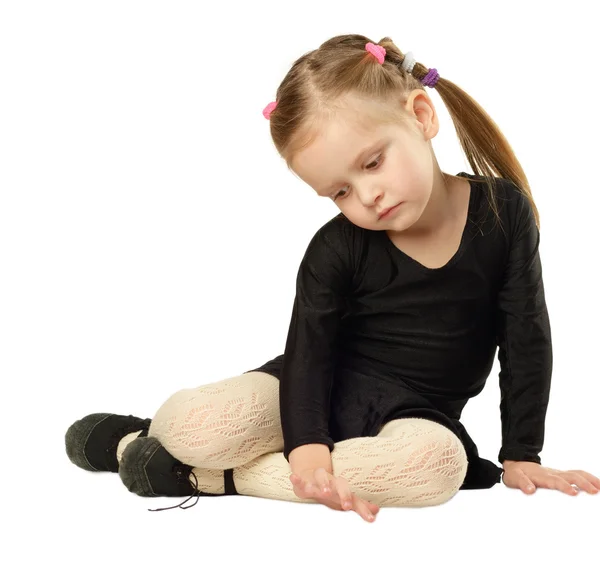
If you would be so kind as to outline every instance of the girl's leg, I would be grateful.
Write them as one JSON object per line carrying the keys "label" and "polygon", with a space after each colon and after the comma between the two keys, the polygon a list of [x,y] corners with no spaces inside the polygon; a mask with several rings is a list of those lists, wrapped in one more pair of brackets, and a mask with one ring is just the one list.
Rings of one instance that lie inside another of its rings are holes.
{"label": "girl's leg", "polygon": [[[360,497],[381,507],[402,506],[424,507],[441,504],[448,501],[457,493],[465,478],[467,467],[467,456],[463,444],[454,433],[444,426],[428,419],[414,418],[404,418],[391,421],[385,425],[376,437],[360,437],[337,442],[332,453],[333,475],[344,477],[348,482],[351,490]],[[294,494],[289,477],[291,468],[281,452],[265,454],[242,466],[234,468],[233,475],[235,487],[239,494],[274,499],[314,503],[318,501],[301,499]],[[202,490],[202,484],[211,488],[206,492],[223,493],[224,489],[222,472],[195,468],[194,473]]]}
{"label": "girl's leg", "polygon": [[172,456],[190,466],[221,470],[243,465],[265,454],[284,450],[279,409],[279,380],[272,375],[262,372],[249,372],[241,375],[191,389],[184,389],[175,393],[161,406],[152,419],[148,432],[148,437],[155,437]]}
{"label": "girl's leg", "polygon": [[[201,491],[214,494],[224,494],[223,469],[233,468],[233,479],[238,494],[298,502],[318,502],[297,498],[289,478],[291,470],[282,453],[283,447],[279,410],[279,379],[265,372],[250,372],[242,375],[192,389],[184,389],[171,396],[156,413],[150,426],[148,436],[157,438],[171,455],[194,468],[189,481]],[[430,420],[418,418],[403,418],[388,422],[376,437],[360,437],[337,442],[332,453],[334,475],[344,477],[357,495],[380,506],[426,506],[444,503],[458,492],[466,474],[467,456],[460,439],[445,426]]]}
{"label": "girl's leg", "polygon": [[[279,410],[279,380],[274,376],[261,372],[250,372],[242,375],[192,389],[184,389],[173,394],[161,407],[152,420],[145,435],[157,437],[169,452],[179,460],[193,466],[228,468],[241,464],[265,453],[283,449],[283,437],[281,432]],[[86,435],[67,436],[67,452],[77,456],[76,460],[80,466],[86,466],[82,451]],[[118,442],[116,450],[116,462],[120,464],[125,448],[141,434],[143,430],[139,429],[123,436]],[[105,441],[96,436],[95,449],[106,445]],[[93,414],[99,419],[109,414]],[[88,429],[92,422],[86,422],[84,429]],[[68,430],[77,433],[78,426]],[[72,425],[82,424],[81,420]]]}

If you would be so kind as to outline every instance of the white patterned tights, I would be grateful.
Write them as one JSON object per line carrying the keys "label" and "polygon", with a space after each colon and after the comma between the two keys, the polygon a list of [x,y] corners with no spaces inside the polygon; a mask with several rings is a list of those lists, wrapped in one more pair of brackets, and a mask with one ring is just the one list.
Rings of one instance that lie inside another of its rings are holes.
{"label": "white patterned tights", "polygon": [[[170,454],[180,461],[191,466],[201,491],[216,494],[224,493],[223,469],[234,468],[233,477],[238,494],[298,502],[317,503],[312,499],[301,499],[294,494],[290,477],[291,469],[283,454],[283,439],[280,422],[279,403],[279,379],[265,372],[250,372],[192,389],[183,389],[172,395],[158,410],[151,423],[148,436],[157,438]],[[333,475],[345,477],[356,496],[381,506],[429,506],[444,503],[457,493],[466,475],[467,459],[465,449],[457,436],[443,425],[426,419],[413,417],[393,420],[384,425],[376,437],[359,437],[337,442],[332,453]],[[123,437],[116,452],[119,463],[125,448],[140,432]]]}

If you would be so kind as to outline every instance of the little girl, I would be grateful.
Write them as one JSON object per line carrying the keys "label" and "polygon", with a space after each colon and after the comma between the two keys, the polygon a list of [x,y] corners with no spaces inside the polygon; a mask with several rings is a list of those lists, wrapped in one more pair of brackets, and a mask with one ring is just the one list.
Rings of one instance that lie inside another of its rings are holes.
{"label": "little girl", "polygon": [[[444,503],[460,490],[489,488],[500,482],[528,493],[539,486],[577,494],[572,485],[595,494],[600,479],[583,471],[560,471],[540,466],[552,369],[552,342],[539,253],[539,217],[526,176],[506,139],[486,112],[460,88],[401,52],[388,37],[377,45],[360,35],[336,36],[295,62],[277,90],[277,100],[264,109],[274,143],[289,168],[321,196],[335,202],[341,212],[315,232],[298,269],[296,294],[284,354],[242,375],[172,394],[152,419],[104,413],[91,414],[71,425],[66,434],[66,451],[72,462],[85,469],[116,471],[130,491],[143,496],[166,496],[239,494],[303,502],[319,502],[337,510],[352,509],[366,520],[373,520],[380,506],[426,506]],[[483,390],[498,348],[502,442],[497,464],[480,457],[476,446],[459,419],[467,401]],[[439,130],[439,117],[423,86],[437,89],[449,112],[474,175],[441,173],[431,142]]]}

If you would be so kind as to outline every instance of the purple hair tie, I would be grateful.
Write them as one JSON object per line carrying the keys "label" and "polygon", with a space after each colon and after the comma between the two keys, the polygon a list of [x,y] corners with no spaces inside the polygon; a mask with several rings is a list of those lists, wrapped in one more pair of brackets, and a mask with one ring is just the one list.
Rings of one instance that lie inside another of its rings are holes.
{"label": "purple hair tie", "polygon": [[421,81],[422,85],[427,86],[431,88],[434,88],[438,81],[440,77],[438,71],[434,68],[430,68],[425,76]]}

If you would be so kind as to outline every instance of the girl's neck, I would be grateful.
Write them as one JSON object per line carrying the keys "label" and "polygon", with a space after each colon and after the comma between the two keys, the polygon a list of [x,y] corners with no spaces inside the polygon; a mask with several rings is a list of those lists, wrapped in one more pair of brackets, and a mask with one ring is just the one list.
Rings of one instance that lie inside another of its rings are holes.
{"label": "girl's neck", "polygon": [[426,207],[418,221],[409,228],[399,233],[389,232],[407,238],[420,239],[443,235],[454,227],[461,211],[461,193],[456,192],[464,188],[465,182],[460,178],[442,172],[434,158],[434,177],[431,195]]}

